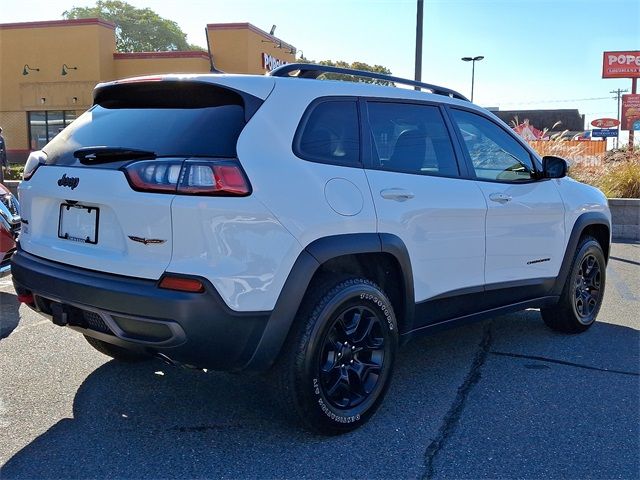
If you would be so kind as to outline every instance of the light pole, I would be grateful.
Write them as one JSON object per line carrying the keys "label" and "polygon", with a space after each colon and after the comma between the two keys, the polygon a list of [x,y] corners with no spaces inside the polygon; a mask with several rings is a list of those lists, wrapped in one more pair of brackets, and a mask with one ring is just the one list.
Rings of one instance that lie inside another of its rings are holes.
{"label": "light pole", "polygon": [[471,102],[473,102],[474,92],[474,86],[475,66],[475,62],[481,60],[485,57],[483,56],[477,56],[475,57],[462,57],[461,60],[467,62],[471,61],[472,63],[472,75],[471,96]]}
{"label": "light pole", "polygon": [[[415,60],[415,79],[418,83],[421,81],[422,65],[422,54],[423,32],[423,0],[417,0],[416,30],[416,37]],[[413,88],[416,90],[420,90],[420,87],[417,86]]]}

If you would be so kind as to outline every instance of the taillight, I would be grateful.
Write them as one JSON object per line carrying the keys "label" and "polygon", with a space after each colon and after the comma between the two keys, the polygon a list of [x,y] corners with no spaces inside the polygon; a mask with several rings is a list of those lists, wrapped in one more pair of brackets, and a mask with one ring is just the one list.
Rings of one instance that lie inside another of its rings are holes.
{"label": "taillight", "polygon": [[247,195],[251,192],[248,181],[238,163],[233,161],[205,162],[189,160],[184,163],[183,170],[183,174],[176,193],[203,195],[234,196],[243,196]]}
{"label": "taillight", "polygon": [[191,195],[226,196],[245,196],[251,193],[250,184],[238,162],[233,160],[212,160],[192,159],[183,161],[157,159],[134,162],[122,168],[130,184],[135,190],[149,192]]}
{"label": "taillight", "polygon": [[183,161],[146,160],[132,163],[127,165],[123,169],[131,185],[135,190],[151,192],[166,193],[175,193],[176,191],[182,168]]}
{"label": "taillight", "polygon": [[33,175],[40,165],[44,164],[46,160],[46,154],[42,151],[32,151],[29,155],[24,167],[23,176],[23,181],[28,181]]}

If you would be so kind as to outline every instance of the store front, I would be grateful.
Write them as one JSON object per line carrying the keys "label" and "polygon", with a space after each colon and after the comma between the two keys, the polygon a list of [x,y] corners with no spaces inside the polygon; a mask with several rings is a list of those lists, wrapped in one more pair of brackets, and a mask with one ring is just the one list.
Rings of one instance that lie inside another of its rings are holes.
{"label": "store front", "polygon": [[0,24],[0,123],[7,146],[9,161],[13,163],[24,163],[30,151],[41,148],[92,104],[92,91],[97,83],[131,76],[170,73],[209,73],[214,65],[215,69],[228,73],[263,74],[279,65],[296,61],[296,48],[249,23],[208,24],[206,28],[210,57],[208,51],[116,53],[115,25],[100,19],[79,19],[22,23]]}

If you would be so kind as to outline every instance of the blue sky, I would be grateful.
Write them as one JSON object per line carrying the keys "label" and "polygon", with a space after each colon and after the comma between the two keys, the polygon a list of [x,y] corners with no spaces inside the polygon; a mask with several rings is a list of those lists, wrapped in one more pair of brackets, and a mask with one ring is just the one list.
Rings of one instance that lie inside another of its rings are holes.
{"label": "blue sky", "polygon": [[[548,108],[577,108],[590,120],[604,116],[616,116],[616,103],[608,92],[618,88],[631,88],[631,81],[626,79],[601,79],[602,51],[640,49],[640,0],[424,0],[423,80],[444,85],[470,95],[471,65],[460,60],[462,56],[484,55],[486,59],[476,64],[475,102],[484,106],[498,106],[503,109]],[[205,46],[204,29],[206,23],[231,22],[250,22],[267,31],[276,23],[276,35],[304,52],[305,57],[313,59],[355,60],[384,65],[400,76],[413,77],[416,0],[155,0],[151,1],[129,0],[134,6],[151,8],[163,16],[175,20],[187,34],[190,42]],[[95,4],[93,0],[26,0],[15,2],[5,0],[0,11],[0,22],[11,22],[58,19],[66,8]]]}

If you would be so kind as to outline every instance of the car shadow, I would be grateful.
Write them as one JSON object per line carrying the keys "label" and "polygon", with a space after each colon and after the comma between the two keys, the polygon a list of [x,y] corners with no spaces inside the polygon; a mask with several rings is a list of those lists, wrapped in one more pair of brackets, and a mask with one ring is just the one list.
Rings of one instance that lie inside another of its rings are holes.
{"label": "car shadow", "polygon": [[[476,356],[483,333],[491,328],[493,341],[501,349],[519,353],[522,345],[541,346],[555,344],[557,356],[565,349],[587,350],[598,343],[615,341],[619,350],[635,351],[640,340],[637,330],[601,322],[582,336],[566,336],[552,332],[544,326],[537,311],[525,311],[413,341],[400,352],[392,387],[380,411],[361,429],[340,437],[320,437],[304,431],[291,422],[292,412],[280,412],[264,377],[181,370],[155,361],[129,365],[111,361],[92,372],[77,391],[73,406],[73,418],[62,419],[11,457],[2,469],[2,480],[21,478],[54,478],[123,477],[127,478],[268,477],[324,478],[329,477],[420,477],[425,448],[432,439]],[[630,369],[638,360],[636,355],[617,367]],[[37,405],[25,406],[24,415],[37,415]]]}
{"label": "car shadow", "polygon": [[19,303],[16,295],[3,292],[0,292],[0,339],[8,337],[19,324]]}

